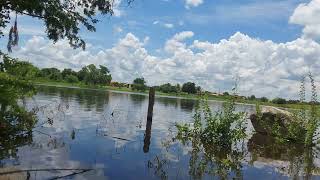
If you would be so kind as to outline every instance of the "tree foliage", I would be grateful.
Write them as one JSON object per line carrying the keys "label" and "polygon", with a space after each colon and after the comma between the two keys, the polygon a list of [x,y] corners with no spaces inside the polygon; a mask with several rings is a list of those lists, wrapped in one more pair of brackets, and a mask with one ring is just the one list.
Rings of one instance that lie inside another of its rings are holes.
{"label": "tree foliage", "polygon": [[186,82],[188,83],[184,83],[182,86],[182,87],[181,91],[189,94],[193,94],[197,93],[197,91],[195,83],[191,82]]}
{"label": "tree foliage", "polygon": [[[97,14],[108,15],[113,15],[113,8],[114,0],[63,0],[65,1],[57,0],[0,0],[0,36],[3,35],[3,29],[7,27],[8,23],[10,23],[10,14],[15,13],[29,16],[37,18],[44,22],[46,30],[47,37],[55,42],[64,38],[68,39],[70,45],[75,48],[81,48],[85,49],[85,41],[79,36],[80,27],[85,27],[87,30],[92,32],[96,30],[95,24],[99,21],[96,16]],[[129,5],[133,0],[127,0]],[[17,28],[16,23],[13,29]]]}
{"label": "tree foliage", "polygon": [[18,59],[10,58],[9,56],[5,55],[3,57],[3,62],[0,62],[0,71],[5,72],[9,74],[20,78],[21,79],[30,79],[34,77],[39,73],[39,69],[31,64],[31,63],[24,61],[19,61]]}
{"label": "tree foliage", "polygon": [[49,79],[53,80],[58,81],[62,80],[62,76],[60,70],[56,68],[43,68],[42,70],[41,68],[40,76],[43,77],[47,77]]}
{"label": "tree foliage", "polygon": [[97,68],[94,64],[90,64],[90,65],[84,67],[78,72],[79,78],[79,79],[83,81],[87,84],[95,85],[100,84],[109,85],[112,79],[111,73],[110,75],[107,67],[100,65],[100,68]]}
{"label": "tree foliage", "polygon": [[286,99],[280,98],[276,98],[272,100],[272,103],[279,104],[286,104]]}
{"label": "tree foliage", "polygon": [[140,78],[138,78],[134,79],[132,86],[132,90],[143,91],[145,91],[147,88],[145,79],[142,77]]}
{"label": "tree foliage", "polygon": [[180,90],[179,86],[176,85],[176,86],[169,84],[171,83],[165,83],[167,84],[162,84],[164,85],[159,86],[159,90],[162,92],[167,93],[178,93]]}

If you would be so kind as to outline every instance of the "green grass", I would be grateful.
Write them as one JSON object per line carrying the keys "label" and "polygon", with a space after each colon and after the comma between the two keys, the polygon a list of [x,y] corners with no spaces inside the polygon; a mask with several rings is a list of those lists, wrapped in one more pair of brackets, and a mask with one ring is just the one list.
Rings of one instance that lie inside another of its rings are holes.
{"label": "green grass", "polygon": [[[94,85],[87,85],[81,82],[75,83],[71,83],[63,81],[50,81],[46,79],[38,79],[33,82],[37,85],[49,86],[66,87],[72,87],[83,88],[92,89],[107,90],[111,90],[125,92],[132,92],[137,93],[148,94],[148,91],[140,92],[142,91],[133,91],[132,89],[123,87],[102,86],[100,85],[92,86]],[[257,105],[255,104],[270,106],[285,108],[294,109],[309,108],[310,106],[311,105],[303,104],[276,104],[269,102],[263,102],[256,100],[248,100],[239,98],[235,100],[238,103],[250,104]],[[158,91],[156,91],[156,95],[174,97],[179,97],[189,99],[197,99],[198,95],[194,94],[180,93],[166,93]],[[208,95],[208,100],[221,101],[226,101],[232,98],[231,96],[218,96]]]}

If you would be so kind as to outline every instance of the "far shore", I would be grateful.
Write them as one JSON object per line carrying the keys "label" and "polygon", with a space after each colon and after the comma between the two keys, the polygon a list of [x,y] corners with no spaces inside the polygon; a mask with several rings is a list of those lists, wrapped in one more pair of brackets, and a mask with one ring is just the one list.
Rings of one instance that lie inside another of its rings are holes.
{"label": "far shore", "polygon": [[[92,90],[103,91],[107,91],[121,93],[125,93],[141,95],[148,96],[148,92],[142,92],[134,91],[128,88],[121,88],[109,86],[97,87],[92,87],[74,84],[67,83],[53,82],[35,82],[36,87],[37,86],[42,86],[55,87],[62,88],[83,89]],[[242,105],[253,106],[257,105],[258,103],[260,106],[267,107],[274,107],[286,109],[300,109],[302,105],[292,104],[275,104],[268,102],[260,102],[249,100],[242,100],[236,99],[236,104]],[[198,95],[188,94],[173,94],[165,93],[157,91],[156,93],[156,97],[177,98],[181,99],[185,99],[198,100]],[[211,95],[209,96],[208,97],[208,101],[215,102],[220,102],[222,103],[228,101],[229,98],[223,96],[219,97],[216,97]]]}

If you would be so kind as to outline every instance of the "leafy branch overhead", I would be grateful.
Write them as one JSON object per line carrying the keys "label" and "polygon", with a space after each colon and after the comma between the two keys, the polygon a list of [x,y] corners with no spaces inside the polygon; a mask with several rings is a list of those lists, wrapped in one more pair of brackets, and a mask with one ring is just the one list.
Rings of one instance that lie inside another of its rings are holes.
{"label": "leafy branch overhead", "polygon": [[[86,44],[79,34],[81,26],[85,27],[89,31],[93,32],[96,31],[95,24],[99,21],[96,16],[100,14],[105,15],[113,15],[114,2],[115,0],[44,0],[0,0],[0,36],[4,35],[4,30],[10,22],[10,13],[25,15],[37,18],[43,21],[45,25],[47,37],[55,42],[64,38],[68,39],[70,45],[75,48],[81,47],[85,50]],[[134,0],[126,0],[129,5]]]}

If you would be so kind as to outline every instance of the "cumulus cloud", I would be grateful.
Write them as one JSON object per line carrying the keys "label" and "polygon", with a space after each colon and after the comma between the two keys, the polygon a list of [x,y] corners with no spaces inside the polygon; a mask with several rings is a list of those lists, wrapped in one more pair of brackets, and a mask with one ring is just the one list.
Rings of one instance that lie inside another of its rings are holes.
{"label": "cumulus cloud", "polygon": [[123,29],[119,26],[114,26],[113,29],[114,34],[115,33],[119,33],[123,32]]}
{"label": "cumulus cloud", "polygon": [[123,11],[120,10],[121,1],[123,0],[114,0],[113,3],[113,13],[115,14],[112,14],[116,17],[119,17],[123,15]]}
{"label": "cumulus cloud", "polygon": [[161,22],[157,20],[152,23],[154,25],[159,25],[166,28],[170,29],[174,28],[175,25],[171,23],[169,23]]}
{"label": "cumulus cloud", "polygon": [[152,55],[145,49],[144,45],[149,38],[147,37],[141,40],[131,32],[127,34],[115,44],[112,48],[103,50],[96,53],[92,53],[89,48],[87,51],[75,50],[69,47],[66,41],[61,41],[55,44],[53,44],[41,37],[35,36],[27,42],[25,46],[16,51],[15,56],[30,60],[34,64],[41,67],[50,67],[54,66],[60,69],[70,67],[78,70],[81,66],[93,63],[97,65],[102,64],[109,67],[115,81],[131,82],[135,77],[144,76],[150,85],[154,85],[168,82],[173,83],[182,83],[188,81],[193,81],[208,90],[215,91],[222,90],[220,91],[230,90],[233,85],[235,77],[240,77],[240,93],[246,95],[255,94],[259,96],[276,97],[276,96],[291,97],[295,97],[298,93],[299,82],[301,77],[310,71],[314,73],[316,79],[320,78],[320,45],[316,42],[310,39],[300,38],[290,42],[282,43],[275,43],[271,41],[264,41],[250,37],[244,34],[237,32],[228,39],[224,39],[217,43],[195,40],[191,43],[187,43],[186,39],[194,37],[193,31],[184,31],[186,32],[177,33],[164,44],[163,48],[167,54],[166,58]]}
{"label": "cumulus cloud", "polygon": [[303,37],[307,38],[320,39],[320,0],[312,0],[309,4],[304,3],[299,5],[295,10],[293,14],[290,18],[290,23],[296,24],[304,26],[303,33]]}
{"label": "cumulus cloud", "polygon": [[[216,42],[194,40],[195,34],[191,31],[185,31],[175,34],[164,43],[162,48],[157,49],[159,56],[149,53],[145,46],[150,41],[148,36],[141,39],[132,33],[128,33],[123,37],[111,48],[98,51],[89,45],[86,51],[70,49],[67,41],[60,41],[54,44],[40,36],[34,36],[26,42],[24,46],[18,48],[13,55],[30,61],[36,65],[42,67],[72,68],[78,70],[83,66],[88,64],[105,65],[110,69],[115,81],[130,82],[137,77],[144,76],[150,86],[168,82],[173,83],[183,83],[189,81],[193,81],[207,90],[214,91],[227,91],[232,88],[235,78],[240,78],[239,92],[244,95],[252,95],[274,97],[279,96],[292,98],[297,97],[300,78],[310,71],[314,74],[316,81],[320,81],[320,44],[316,41],[320,35],[320,25],[319,14],[320,0],[313,0],[307,4],[300,4],[290,18],[290,22],[305,26],[302,37],[292,41],[283,43],[278,43],[253,38],[239,32],[226,39]],[[164,24],[156,20],[153,24]]]}
{"label": "cumulus cloud", "polygon": [[203,2],[203,0],[185,0],[185,6],[188,10],[190,7],[196,7],[202,4]]}

